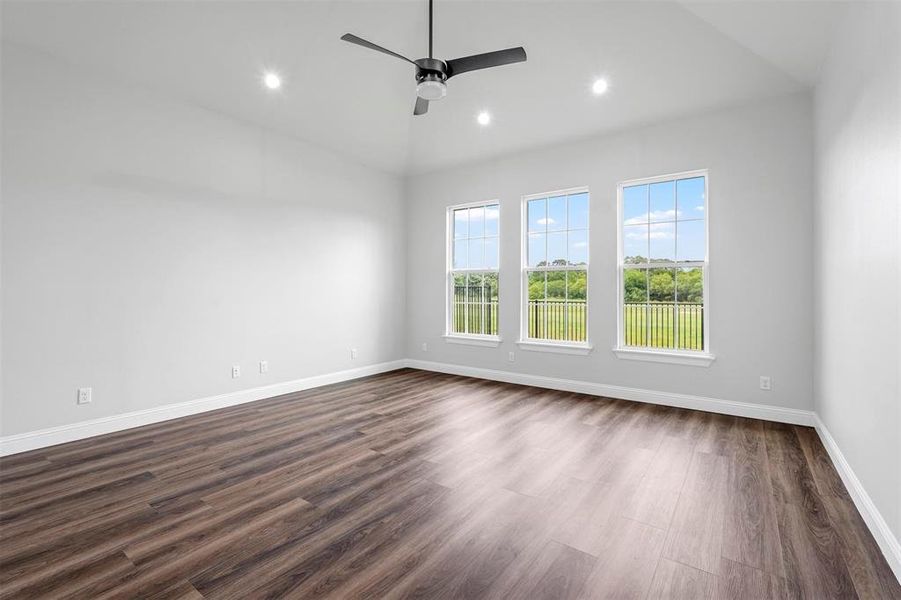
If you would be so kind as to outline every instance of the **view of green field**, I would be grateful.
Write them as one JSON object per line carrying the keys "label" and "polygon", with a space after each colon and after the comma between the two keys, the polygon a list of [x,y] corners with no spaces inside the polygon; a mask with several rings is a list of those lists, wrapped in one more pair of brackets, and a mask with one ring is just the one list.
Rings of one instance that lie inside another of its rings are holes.
{"label": "view of green field", "polygon": [[[625,304],[623,328],[625,346],[699,350],[703,350],[703,304],[644,303]],[[529,338],[559,341],[586,341],[587,308],[585,301],[550,301],[546,303],[533,302],[529,304],[528,332]],[[468,331],[497,336],[498,306],[496,301],[482,303],[454,303],[454,332],[464,333],[468,316]],[[678,323],[678,346],[676,335]]]}
{"label": "view of green field", "polygon": [[[702,271],[698,268],[651,268],[627,269],[624,274],[623,342],[625,346],[696,350],[704,350],[704,320]],[[529,274],[528,336],[533,339],[582,342],[587,340],[588,307],[586,302],[587,276],[584,270],[536,272]],[[453,308],[453,332],[497,335],[498,317],[497,274],[469,274],[456,280]]]}

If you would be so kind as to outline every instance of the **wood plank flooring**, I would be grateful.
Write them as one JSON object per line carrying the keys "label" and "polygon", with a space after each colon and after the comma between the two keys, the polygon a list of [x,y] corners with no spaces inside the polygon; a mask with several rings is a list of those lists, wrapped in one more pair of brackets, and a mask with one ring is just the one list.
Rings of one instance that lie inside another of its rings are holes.
{"label": "wood plank flooring", "polygon": [[901,591],[812,429],[412,370],[402,370],[4,458],[0,465],[0,598],[689,598],[901,598]]}

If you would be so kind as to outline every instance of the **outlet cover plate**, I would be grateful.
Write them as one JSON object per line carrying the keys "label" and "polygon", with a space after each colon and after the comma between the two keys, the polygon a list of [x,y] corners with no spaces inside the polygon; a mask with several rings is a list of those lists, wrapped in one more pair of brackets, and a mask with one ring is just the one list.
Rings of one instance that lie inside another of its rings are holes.
{"label": "outlet cover plate", "polygon": [[81,405],[88,404],[92,402],[92,388],[89,387],[85,388],[79,388],[77,395],[77,404]]}

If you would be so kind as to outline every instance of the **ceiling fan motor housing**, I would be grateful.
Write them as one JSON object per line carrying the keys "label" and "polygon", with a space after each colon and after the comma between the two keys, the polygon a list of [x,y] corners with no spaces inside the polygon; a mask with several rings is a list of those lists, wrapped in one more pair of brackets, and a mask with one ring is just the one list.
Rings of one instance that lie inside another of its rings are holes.
{"label": "ceiling fan motor housing", "polygon": [[444,62],[437,59],[427,58],[416,60],[416,80],[417,84],[416,91],[419,97],[430,101],[439,100],[445,97],[446,93],[446,66]]}
{"label": "ceiling fan motor housing", "polygon": [[417,78],[417,82],[416,91],[418,96],[426,100],[432,101],[442,99],[446,94],[446,85],[443,77],[438,74],[428,74]]}

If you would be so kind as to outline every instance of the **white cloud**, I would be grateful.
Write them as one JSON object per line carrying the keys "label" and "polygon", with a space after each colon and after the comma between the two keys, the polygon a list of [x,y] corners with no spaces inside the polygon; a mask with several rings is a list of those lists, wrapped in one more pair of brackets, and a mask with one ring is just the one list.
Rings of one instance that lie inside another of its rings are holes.
{"label": "white cloud", "polygon": [[675,231],[673,223],[664,223],[662,224],[650,224],[650,239],[654,240],[669,239],[675,239]]}
{"label": "white cloud", "polygon": [[682,216],[682,212],[675,210],[657,210],[624,220],[624,225],[634,225],[647,223],[649,221],[660,221],[675,220]]}
{"label": "white cloud", "polygon": [[549,218],[542,218],[537,220],[537,223],[541,225],[547,225],[554,224],[557,222],[553,219],[548,217]]}
{"label": "white cloud", "polygon": [[674,227],[673,223],[654,223],[649,226],[649,230],[644,228],[639,231],[626,231],[625,238],[632,240],[663,239],[674,239],[675,235]]}
{"label": "white cloud", "polygon": [[703,212],[705,209],[706,208],[702,205],[698,205],[700,206],[696,206],[695,209],[696,211]]}

